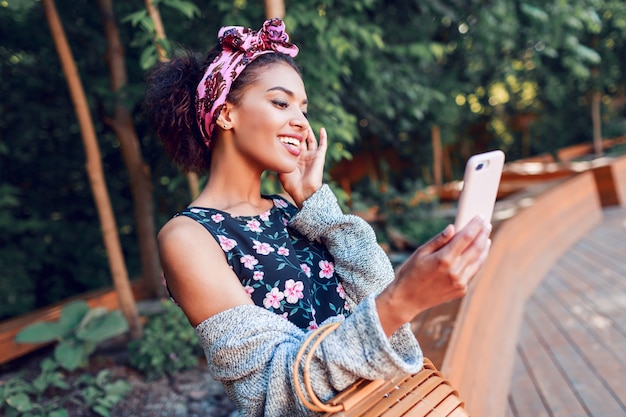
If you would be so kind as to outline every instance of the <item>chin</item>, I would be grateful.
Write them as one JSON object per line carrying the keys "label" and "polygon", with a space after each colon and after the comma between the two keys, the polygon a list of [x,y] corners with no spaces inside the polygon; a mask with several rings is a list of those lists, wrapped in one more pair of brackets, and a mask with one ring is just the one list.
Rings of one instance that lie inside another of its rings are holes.
{"label": "chin", "polygon": [[282,166],[282,167],[275,169],[271,170],[279,174],[288,174],[294,171],[295,171],[297,166],[294,164],[293,166],[289,167]]}
{"label": "chin", "polygon": [[282,161],[278,162],[271,168],[270,169],[275,172],[281,174],[287,174],[293,172],[297,167],[297,159],[294,159],[290,161]]}

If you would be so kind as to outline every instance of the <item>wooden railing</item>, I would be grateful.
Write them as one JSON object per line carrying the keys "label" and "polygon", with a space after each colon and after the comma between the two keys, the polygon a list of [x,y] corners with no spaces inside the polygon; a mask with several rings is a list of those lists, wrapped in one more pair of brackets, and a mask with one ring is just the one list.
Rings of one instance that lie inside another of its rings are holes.
{"label": "wooden railing", "polygon": [[615,204],[626,205],[626,156],[605,162],[573,177],[554,184],[537,195],[528,195],[520,202],[518,212],[500,224],[493,236],[490,255],[482,271],[475,277],[469,292],[460,304],[450,339],[444,355],[441,370],[460,392],[471,415],[486,417],[503,417],[505,413],[518,334],[526,301],[557,259],[602,219],[602,207]]}

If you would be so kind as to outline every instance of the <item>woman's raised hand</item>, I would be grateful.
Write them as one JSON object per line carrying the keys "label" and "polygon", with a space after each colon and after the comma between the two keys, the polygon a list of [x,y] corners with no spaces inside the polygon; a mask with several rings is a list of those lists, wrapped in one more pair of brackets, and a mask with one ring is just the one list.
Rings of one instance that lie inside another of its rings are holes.
{"label": "woman's raised hand", "polygon": [[376,299],[379,316],[385,332],[390,335],[403,324],[412,320],[416,315],[429,308],[465,295],[469,281],[483,265],[489,250],[491,225],[476,217],[464,228],[455,234],[454,226],[450,225],[431,240],[416,250],[398,270],[394,280]]}
{"label": "woman's raised hand", "polygon": [[324,128],[320,128],[320,137],[319,144],[311,127],[309,125],[306,140],[301,143],[301,153],[299,157],[296,169],[289,173],[280,173],[279,178],[284,189],[291,197],[299,208],[302,206],[303,202],[322,186],[323,180],[323,174],[327,144],[327,134]]}

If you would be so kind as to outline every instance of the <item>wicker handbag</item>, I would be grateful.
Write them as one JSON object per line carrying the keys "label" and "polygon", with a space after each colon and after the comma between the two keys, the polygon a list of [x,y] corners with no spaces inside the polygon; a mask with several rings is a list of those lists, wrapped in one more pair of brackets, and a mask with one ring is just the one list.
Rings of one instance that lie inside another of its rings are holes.
{"label": "wicker handbag", "polygon": [[[330,323],[319,328],[310,334],[301,347],[295,359],[293,377],[297,396],[306,407],[313,411],[327,413],[323,416],[364,417],[376,417],[380,416],[391,417],[401,416],[422,417],[469,417],[457,393],[446,379],[433,365],[429,360],[425,359],[423,369],[416,373],[396,377],[390,380],[359,380],[326,403],[322,402],[314,393],[310,380],[310,365],[314,352],[324,338],[338,327],[341,323]],[[303,381],[307,395],[301,391],[298,374],[303,367]]]}

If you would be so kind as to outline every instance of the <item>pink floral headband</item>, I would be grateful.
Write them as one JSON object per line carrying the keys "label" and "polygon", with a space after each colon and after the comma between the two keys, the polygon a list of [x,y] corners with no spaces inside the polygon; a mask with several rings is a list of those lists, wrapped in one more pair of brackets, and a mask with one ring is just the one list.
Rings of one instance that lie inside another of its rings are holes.
{"label": "pink floral headband", "polygon": [[285,30],[284,22],[277,18],[264,21],[262,29],[257,32],[248,28],[237,26],[222,27],[218,33],[218,37],[222,50],[215,59],[211,62],[197,88],[196,97],[196,107],[197,121],[207,147],[210,146],[212,134],[233,82],[250,63],[259,56],[268,53],[280,53],[295,57],[298,53],[297,46],[288,42],[289,37]]}

